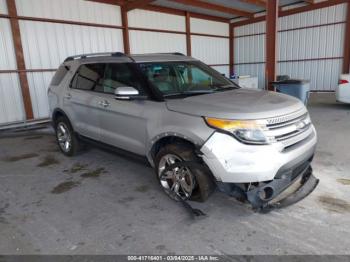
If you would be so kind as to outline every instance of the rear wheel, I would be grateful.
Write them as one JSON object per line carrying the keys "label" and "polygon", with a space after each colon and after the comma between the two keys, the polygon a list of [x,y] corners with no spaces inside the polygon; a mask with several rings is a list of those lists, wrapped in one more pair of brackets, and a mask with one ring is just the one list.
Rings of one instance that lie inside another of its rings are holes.
{"label": "rear wheel", "polygon": [[73,156],[77,154],[81,149],[82,147],[80,142],[77,136],[74,132],[72,127],[69,121],[66,117],[60,117],[56,120],[55,125],[56,139],[61,152],[67,156]]}
{"label": "rear wheel", "polygon": [[201,159],[197,157],[191,145],[183,144],[170,144],[160,149],[155,159],[156,173],[159,183],[166,193],[172,198],[176,200],[177,196],[185,200],[189,199],[204,202],[213,191],[215,187],[215,185],[212,179],[210,172],[204,168],[196,167],[176,167],[173,169],[168,171],[163,174],[164,169],[174,164],[185,161],[197,162],[200,163]]}

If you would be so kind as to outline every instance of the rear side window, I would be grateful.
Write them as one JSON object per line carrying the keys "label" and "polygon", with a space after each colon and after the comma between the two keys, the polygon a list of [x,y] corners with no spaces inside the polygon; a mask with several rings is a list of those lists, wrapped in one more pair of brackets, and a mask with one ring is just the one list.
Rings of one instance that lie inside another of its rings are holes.
{"label": "rear side window", "polygon": [[52,80],[50,85],[56,86],[59,85],[70,69],[70,67],[66,65],[61,65],[56,72]]}
{"label": "rear side window", "polygon": [[87,64],[80,66],[72,81],[71,86],[71,88],[83,90],[87,90],[92,91],[99,90],[101,89],[104,73],[105,64]]}

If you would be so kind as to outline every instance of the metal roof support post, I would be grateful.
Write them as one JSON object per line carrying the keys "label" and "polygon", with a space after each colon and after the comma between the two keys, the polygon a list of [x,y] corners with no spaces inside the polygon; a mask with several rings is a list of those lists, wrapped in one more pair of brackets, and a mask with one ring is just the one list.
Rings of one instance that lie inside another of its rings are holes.
{"label": "metal roof support post", "polygon": [[191,30],[190,19],[191,19],[189,11],[188,13],[187,11],[185,15],[186,23],[186,41],[187,55],[190,56],[191,56],[192,52],[191,41]]}
{"label": "metal roof support post", "polygon": [[130,53],[130,46],[129,35],[128,18],[128,12],[126,8],[122,7],[121,8],[121,14],[123,30],[123,37],[124,53],[129,55]]}
{"label": "metal roof support post", "polygon": [[229,57],[230,55],[229,64],[229,77],[231,77],[234,73],[234,27],[231,23],[229,26]]}
{"label": "metal roof support post", "polygon": [[23,49],[22,44],[19,24],[17,16],[17,12],[15,0],[7,0],[7,4],[12,34],[15,49],[15,53],[19,78],[22,94],[23,102],[26,118],[26,120],[30,120],[34,118],[32,103],[31,98],[27,76],[24,57]]}
{"label": "metal roof support post", "polygon": [[343,68],[342,72],[347,75],[350,71],[350,0],[347,4],[347,8],[346,25],[344,41],[344,45],[343,62]]}
{"label": "metal roof support post", "polygon": [[267,3],[266,26],[266,64],[265,73],[266,89],[274,91],[275,90],[271,83],[271,82],[276,81],[277,54],[277,38],[278,22],[279,0],[268,0]]}

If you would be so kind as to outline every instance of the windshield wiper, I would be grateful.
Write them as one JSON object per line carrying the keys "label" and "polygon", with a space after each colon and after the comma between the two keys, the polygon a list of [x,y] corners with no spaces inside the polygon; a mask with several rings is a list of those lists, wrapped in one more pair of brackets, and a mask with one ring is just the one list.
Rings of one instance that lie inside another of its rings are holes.
{"label": "windshield wiper", "polygon": [[189,91],[180,92],[176,93],[162,95],[165,97],[178,96],[195,95],[210,94],[216,92],[216,90],[191,90]]}
{"label": "windshield wiper", "polygon": [[196,95],[209,94],[218,92],[230,90],[239,89],[240,87],[233,85],[226,85],[222,86],[213,85],[209,86],[213,88],[214,89],[207,89],[189,90],[185,91],[176,93],[169,94],[165,94],[163,95],[164,97],[181,96],[192,95]]}
{"label": "windshield wiper", "polygon": [[183,94],[206,94],[215,92],[216,90],[211,89],[209,90],[192,90],[184,91]]}
{"label": "windshield wiper", "polygon": [[225,86],[221,86],[215,89],[215,91],[232,90],[235,89],[239,89],[239,87],[235,85],[223,85]]}

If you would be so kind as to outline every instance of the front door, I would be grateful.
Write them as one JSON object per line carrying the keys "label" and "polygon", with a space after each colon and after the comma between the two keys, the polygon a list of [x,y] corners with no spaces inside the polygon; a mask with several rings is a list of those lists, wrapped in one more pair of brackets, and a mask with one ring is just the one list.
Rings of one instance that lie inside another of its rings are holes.
{"label": "front door", "polygon": [[109,144],[137,154],[144,155],[145,153],[145,145],[147,125],[146,118],[147,106],[153,101],[145,100],[116,100],[114,93],[116,88],[120,87],[131,86],[139,90],[140,94],[146,95],[142,85],[141,77],[137,73],[135,69],[135,64],[127,63],[111,63],[106,65],[105,76],[102,86],[103,90],[100,94],[101,101],[100,102],[104,109],[100,112],[101,134],[101,141],[107,144]]}

